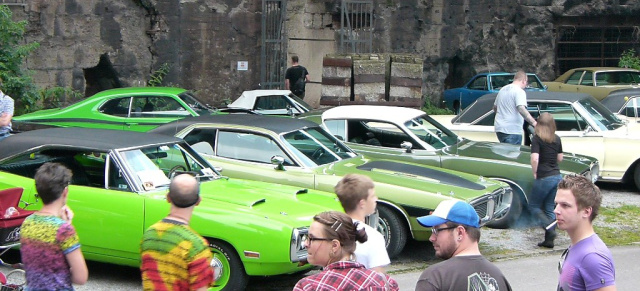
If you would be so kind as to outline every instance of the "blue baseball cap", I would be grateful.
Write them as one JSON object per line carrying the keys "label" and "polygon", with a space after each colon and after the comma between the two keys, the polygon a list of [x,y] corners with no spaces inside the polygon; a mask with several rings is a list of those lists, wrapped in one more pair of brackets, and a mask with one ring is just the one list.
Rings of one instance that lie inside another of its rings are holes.
{"label": "blue baseball cap", "polygon": [[449,221],[456,223],[465,225],[476,228],[479,228],[479,217],[473,207],[469,204],[463,201],[457,200],[444,200],[439,204],[431,215],[416,218],[420,225],[427,227],[431,227],[445,223]]}

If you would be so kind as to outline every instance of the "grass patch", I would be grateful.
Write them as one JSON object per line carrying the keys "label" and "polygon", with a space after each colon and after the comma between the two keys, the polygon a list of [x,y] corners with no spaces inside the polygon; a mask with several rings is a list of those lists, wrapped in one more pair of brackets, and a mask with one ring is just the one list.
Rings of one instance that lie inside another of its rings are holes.
{"label": "grass patch", "polygon": [[631,205],[625,205],[618,208],[608,208],[604,207],[600,209],[599,215],[595,221],[594,229],[603,241],[609,246],[630,244],[636,242],[640,242],[640,207]]}

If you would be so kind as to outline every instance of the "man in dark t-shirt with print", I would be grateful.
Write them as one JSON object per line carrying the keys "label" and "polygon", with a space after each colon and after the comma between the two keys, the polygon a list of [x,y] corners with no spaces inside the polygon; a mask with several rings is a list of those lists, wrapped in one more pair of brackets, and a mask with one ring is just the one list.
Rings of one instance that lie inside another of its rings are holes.
{"label": "man in dark t-shirt with print", "polygon": [[429,239],[432,243],[437,257],[446,260],[429,267],[421,275],[416,285],[415,291],[456,290],[484,290],[507,291],[512,290],[511,286],[500,270],[481,255],[478,244],[480,236],[479,217],[471,205],[463,201],[453,199],[443,201],[439,204],[431,215],[416,218],[422,226],[432,227],[432,233]]}
{"label": "man in dark t-shirt with print", "polygon": [[291,56],[292,66],[286,70],[285,77],[285,89],[290,90],[297,96],[304,99],[305,91],[305,86],[308,81],[309,83],[309,74],[306,68],[298,64],[299,59],[298,56]]}

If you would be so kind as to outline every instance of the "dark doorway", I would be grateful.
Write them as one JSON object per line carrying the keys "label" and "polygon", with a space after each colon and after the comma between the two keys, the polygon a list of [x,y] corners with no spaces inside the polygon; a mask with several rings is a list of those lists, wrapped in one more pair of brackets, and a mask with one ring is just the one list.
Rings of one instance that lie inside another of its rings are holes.
{"label": "dark doorway", "polygon": [[102,54],[100,58],[99,62],[97,66],[91,68],[83,69],[85,80],[86,81],[85,96],[91,96],[98,92],[114,88],[118,88],[122,87],[122,85],[118,78],[116,71],[114,70],[111,62],[107,54]]}

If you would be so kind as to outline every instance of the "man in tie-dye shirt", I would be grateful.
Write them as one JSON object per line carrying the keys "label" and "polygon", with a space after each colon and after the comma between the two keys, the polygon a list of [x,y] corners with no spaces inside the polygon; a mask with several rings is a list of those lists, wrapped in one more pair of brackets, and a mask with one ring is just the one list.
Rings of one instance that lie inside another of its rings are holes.
{"label": "man in tie-dye shirt", "polygon": [[171,204],[169,215],[149,228],[143,235],[141,246],[141,254],[142,260],[141,267],[143,290],[206,290],[213,282],[214,273],[211,267],[212,255],[206,240],[188,226],[193,210],[200,201],[198,181],[193,177],[186,174],[182,174],[175,177],[171,182],[167,200]]}
{"label": "man in tie-dye shirt", "polygon": [[41,209],[25,219],[21,227],[20,250],[27,281],[27,290],[33,291],[42,290],[73,290],[72,284],[85,284],[88,278],[88,270],[80,248],[79,239],[71,222],[73,214],[66,205],[68,194],[68,188],[72,174],[70,170],[57,163],[46,163],[37,170],[35,177],[36,190],[44,205]]}

